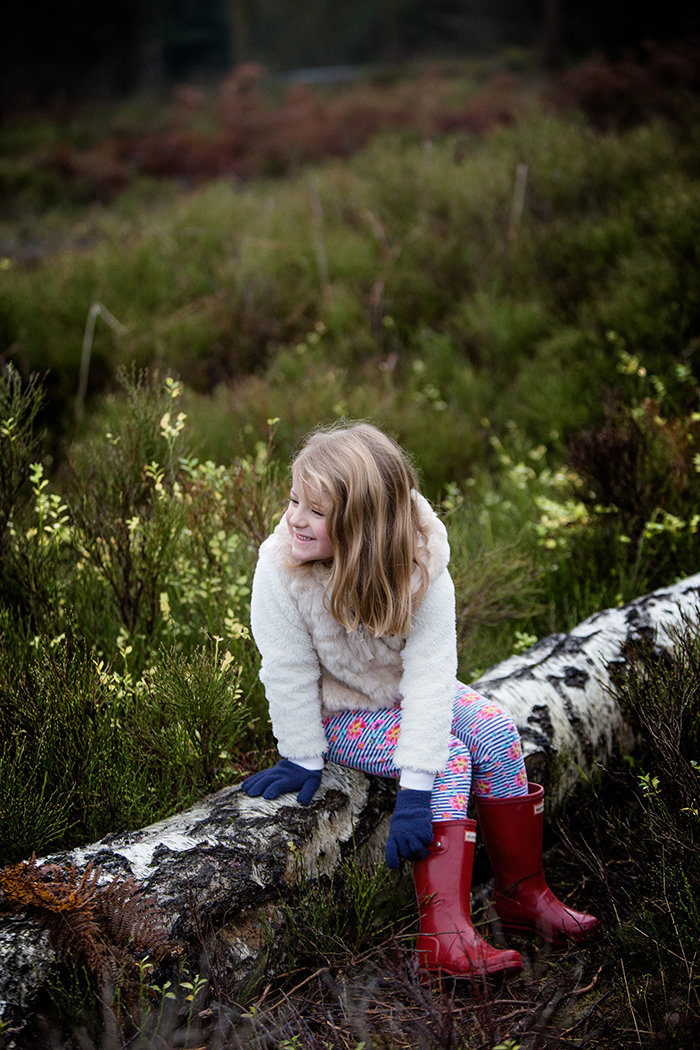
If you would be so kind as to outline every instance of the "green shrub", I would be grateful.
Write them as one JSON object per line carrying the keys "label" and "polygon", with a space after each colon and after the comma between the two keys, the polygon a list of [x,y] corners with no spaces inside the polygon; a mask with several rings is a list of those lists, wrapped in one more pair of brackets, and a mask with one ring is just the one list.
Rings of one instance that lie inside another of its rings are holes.
{"label": "green shrub", "polygon": [[155,652],[147,670],[139,679],[99,660],[79,638],[57,639],[53,645],[26,650],[12,659],[7,651],[11,637],[3,635],[4,654],[0,664],[0,734],[4,742],[0,758],[0,770],[7,789],[0,812],[0,863],[9,863],[36,852],[82,844],[112,832],[152,822],[234,779],[244,756],[254,740],[261,741],[256,708],[241,690],[241,669],[217,641],[184,655],[171,649]]}
{"label": "green shrub", "polygon": [[411,878],[401,878],[397,886],[388,884],[383,863],[369,863],[352,856],[340,862],[331,877],[311,877],[304,875],[300,859],[296,890],[291,898],[281,904],[282,932],[276,936],[277,946],[265,961],[265,968],[281,975],[296,971],[300,964],[318,967],[321,962],[327,966],[333,966],[348,958],[355,958],[374,948],[378,941],[397,934],[401,926],[413,925],[415,918],[415,892]]}
{"label": "green shrub", "polygon": [[247,629],[250,580],[256,549],[279,512],[281,498],[271,457],[272,434],[251,458],[238,457],[228,469],[184,455],[185,412],[178,411],[181,386],[174,380],[134,374],[125,378],[113,425],[76,449],[65,495],[52,490],[40,464],[26,465],[37,450],[31,424],[41,388],[33,381],[23,393],[18,378],[11,377],[0,451],[8,480],[3,573],[16,587],[4,586],[0,617],[0,715],[3,780],[13,788],[0,817],[0,854],[9,858],[90,839],[156,818],[232,778],[254,739],[268,747],[256,724],[263,705],[257,681],[257,657]]}
{"label": "green shrub", "polygon": [[[618,372],[625,377],[625,386],[620,386],[600,426],[583,429],[569,444],[569,459],[583,482],[581,498],[593,515],[593,526],[583,538],[579,553],[587,562],[594,550],[585,551],[586,544],[593,543],[605,572],[626,581],[620,590],[626,594],[652,589],[674,575],[692,574],[697,568],[697,535],[699,527],[700,473],[698,469],[697,444],[700,427],[700,389],[689,368],[681,363],[663,377],[649,373],[639,357],[618,348]],[[614,348],[620,341],[614,332],[607,335]]]}
{"label": "green shrub", "polygon": [[235,772],[236,757],[250,740],[255,721],[242,695],[240,667],[235,664],[230,651],[220,653],[220,641],[216,640],[185,655],[172,649],[159,649],[135,690],[129,731],[135,750],[157,769],[159,796],[195,799],[215,788],[224,786]]}
{"label": "green shrub", "polygon": [[60,607],[61,617],[65,612],[60,596],[62,575],[65,570],[67,525],[67,508],[59,493],[48,491],[49,481],[44,475],[39,438],[36,432],[36,420],[44,399],[43,387],[34,376],[25,385],[10,366],[0,378],[0,483],[2,487],[0,498],[0,583],[7,610],[13,610],[25,630],[42,630],[51,624],[52,612]]}
{"label": "green shrub", "polygon": [[3,573],[9,572],[6,561],[15,533],[15,525],[29,499],[29,477],[31,465],[38,459],[40,440],[35,428],[36,418],[42,406],[44,392],[37,376],[24,385],[15,369],[10,365],[0,373],[0,563]]}
{"label": "green shrub", "polygon": [[74,543],[87,574],[94,574],[103,584],[106,600],[113,602],[118,619],[129,637],[150,640],[156,631],[160,610],[160,598],[174,561],[178,537],[184,523],[180,502],[173,497],[178,462],[179,440],[184,420],[174,409],[178,386],[172,382],[162,395],[150,377],[143,375],[125,380],[127,405],[117,428],[107,432],[98,450],[77,449],[73,476],[74,494],[71,500]]}
{"label": "green shrub", "polygon": [[672,1041],[677,1032],[693,1031],[700,1020],[700,1001],[695,973],[695,954],[700,932],[700,911],[695,890],[700,878],[700,812],[698,805],[700,770],[697,758],[700,741],[700,639],[696,626],[685,623],[672,633],[673,656],[661,655],[651,639],[617,669],[615,693],[642,740],[629,777],[634,783],[634,832],[628,843],[631,862],[622,919],[613,936],[613,946],[627,962],[626,1003],[634,1024],[639,1024]]}
{"label": "green shrub", "polygon": [[87,843],[113,827],[126,827],[140,814],[145,792],[138,758],[128,748],[122,729],[112,714],[109,694],[89,649],[78,639],[62,638],[50,646],[25,650],[20,672],[3,658],[0,668],[0,702],[2,706],[3,739],[2,764],[3,782],[12,788],[5,796],[0,815],[0,855],[5,863],[61,845]]}

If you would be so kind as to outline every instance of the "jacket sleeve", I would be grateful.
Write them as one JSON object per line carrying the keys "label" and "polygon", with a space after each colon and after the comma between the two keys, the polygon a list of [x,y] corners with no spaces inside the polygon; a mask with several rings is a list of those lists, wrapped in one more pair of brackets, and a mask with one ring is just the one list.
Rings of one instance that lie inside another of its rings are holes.
{"label": "jacket sleeve", "polygon": [[444,569],[430,584],[415,617],[413,628],[408,636],[402,653],[403,671],[401,683],[402,706],[400,735],[393,760],[401,768],[434,772],[441,772],[447,764],[457,670],[456,616],[454,586],[448,570]]}
{"label": "jacket sleeve", "polygon": [[288,591],[274,557],[262,549],[253,580],[251,600],[251,630],[262,659],[260,677],[266,693],[273,730],[281,756],[293,760],[314,758],[323,754],[327,746],[321,715],[319,680],[320,676],[319,662],[308,632]]}

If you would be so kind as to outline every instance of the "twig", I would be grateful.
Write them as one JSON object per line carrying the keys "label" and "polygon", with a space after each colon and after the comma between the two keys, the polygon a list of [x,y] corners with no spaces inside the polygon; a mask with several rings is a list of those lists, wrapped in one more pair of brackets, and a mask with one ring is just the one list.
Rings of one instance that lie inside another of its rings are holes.
{"label": "twig", "polygon": [[573,996],[579,996],[585,994],[594,988],[603,969],[603,965],[601,965],[589,984],[582,988],[576,989],[570,993]]}
{"label": "twig", "polygon": [[523,215],[528,174],[528,165],[524,163],[519,163],[517,167],[508,234],[508,240],[512,243],[516,240],[518,229]]}
{"label": "twig", "polygon": [[323,235],[323,212],[317,180],[312,178],[309,184],[309,191],[313,218],[314,232],[314,246],[319,273],[319,277],[324,298],[329,299],[333,296],[329,276],[328,267]]}
{"label": "twig", "polygon": [[87,386],[91,352],[92,348],[97,317],[102,316],[104,320],[113,331],[120,335],[126,334],[128,330],[104,305],[96,301],[91,304],[87,316],[83,339],[80,366],[79,382],[75,405],[75,419],[78,424],[82,418]]}
{"label": "twig", "polygon": [[[287,992],[283,993],[281,998],[271,1006],[264,1007],[269,1013],[281,1007],[284,1003],[289,1001],[290,996],[298,991],[317,977],[328,971],[328,966],[323,966],[306,977]],[[256,1001],[256,1007],[259,1007],[264,1001],[265,997],[270,990],[272,986],[269,982],[262,994]]]}
{"label": "twig", "polygon": [[573,1032],[582,1024],[599,1008],[601,1004],[613,994],[613,989],[609,989],[594,1003],[592,1005],[588,1011],[583,1015],[571,1026],[560,1033],[562,1039],[564,1038]]}
{"label": "twig", "polygon": [[626,993],[632,1018],[637,1036],[638,1044],[642,1046],[642,1042],[630,993],[626,973],[626,971],[623,959],[620,959],[621,964]]}

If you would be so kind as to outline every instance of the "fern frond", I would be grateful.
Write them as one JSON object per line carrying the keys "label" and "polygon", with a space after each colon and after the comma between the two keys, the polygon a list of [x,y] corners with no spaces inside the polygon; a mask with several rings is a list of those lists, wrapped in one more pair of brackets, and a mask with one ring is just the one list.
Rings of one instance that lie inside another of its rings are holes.
{"label": "fern frond", "polygon": [[47,929],[54,949],[60,958],[72,957],[83,964],[100,986],[110,982],[119,986],[123,995],[137,968],[137,961],[146,955],[158,962],[177,951],[167,932],[161,915],[154,901],[145,895],[135,879],[117,877],[101,885],[102,868],[89,863],[81,873],[74,863],[69,867],[48,863],[38,865],[33,855],[31,860],[0,869],[0,910],[16,912],[26,911],[38,918]]}

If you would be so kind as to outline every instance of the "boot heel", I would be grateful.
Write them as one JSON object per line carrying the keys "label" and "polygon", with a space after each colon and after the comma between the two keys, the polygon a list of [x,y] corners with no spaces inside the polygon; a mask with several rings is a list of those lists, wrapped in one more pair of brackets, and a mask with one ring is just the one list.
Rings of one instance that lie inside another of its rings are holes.
{"label": "boot heel", "polygon": [[522,970],[522,959],[518,951],[495,949],[482,939],[472,924],[470,893],[477,822],[470,820],[451,820],[434,822],[434,836],[428,857],[413,864],[414,880],[419,909],[420,929],[416,944],[416,952],[421,966],[428,971],[440,972],[453,977],[471,977],[516,972]]}
{"label": "boot heel", "polygon": [[504,930],[538,935],[548,943],[559,946],[571,941],[580,942],[596,935],[600,927],[599,920],[592,915],[568,908],[555,896],[545,880],[542,859],[544,792],[540,785],[530,784],[527,796],[500,799],[477,798],[477,811],[481,829],[495,878],[494,907]]}

